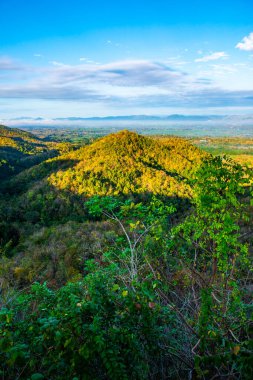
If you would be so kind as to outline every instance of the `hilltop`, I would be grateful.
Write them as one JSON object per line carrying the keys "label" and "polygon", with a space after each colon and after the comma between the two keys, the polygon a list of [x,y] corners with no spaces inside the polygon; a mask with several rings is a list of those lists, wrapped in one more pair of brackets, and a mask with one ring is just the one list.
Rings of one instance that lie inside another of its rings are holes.
{"label": "hilltop", "polygon": [[55,192],[62,192],[86,198],[93,195],[114,195],[152,193],[168,196],[189,197],[190,191],[187,181],[192,176],[206,154],[183,139],[174,137],[158,140],[143,136],[127,131],[122,131],[102,138],[89,145],[45,161],[35,167],[24,171],[10,181],[6,190],[22,192],[43,186]]}
{"label": "hilltop", "polygon": [[80,195],[86,195],[90,196],[95,194],[104,195],[112,195],[150,192],[163,195],[185,197],[189,196],[189,189],[185,180],[191,176],[197,167],[204,155],[199,149],[190,144],[185,140],[178,138],[168,138],[162,142],[127,131],[123,131],[107,136],[86,147],[86,146],[65,156],[64,159],[72,160],[76,164],[66,170],[61,170],[52,174],[48,179],[49,183],[58,189],[67,190]]}

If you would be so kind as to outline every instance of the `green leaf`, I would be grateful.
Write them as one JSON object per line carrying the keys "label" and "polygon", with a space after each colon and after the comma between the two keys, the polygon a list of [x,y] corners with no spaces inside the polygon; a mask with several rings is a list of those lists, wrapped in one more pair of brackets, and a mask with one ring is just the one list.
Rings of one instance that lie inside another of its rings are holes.
{"label": "green leaf", "polygon": [[40,373],[36,373],[31,376],[31,380],[43,380],[44,379],[44,375]]}

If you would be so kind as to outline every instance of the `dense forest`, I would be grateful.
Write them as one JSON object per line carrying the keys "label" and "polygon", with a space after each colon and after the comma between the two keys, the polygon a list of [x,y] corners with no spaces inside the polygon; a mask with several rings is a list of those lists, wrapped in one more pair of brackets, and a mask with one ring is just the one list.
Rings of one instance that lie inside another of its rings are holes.
{"label": "dense forest", "polygon": [[196,143],[179,137],[143,136],[133,132],[122,131],[99,138],[75,142],[38,136],[16,129],[0,126],[0,379],[54,380],[69,379],[73,380],[216,379],[253,379],[252,268],[253,234],[252,167],[243,164],[250,161],[235,153],[235,140],[227,142],[233,145],[232,157],[222,154],[220,143],[214,139]]}

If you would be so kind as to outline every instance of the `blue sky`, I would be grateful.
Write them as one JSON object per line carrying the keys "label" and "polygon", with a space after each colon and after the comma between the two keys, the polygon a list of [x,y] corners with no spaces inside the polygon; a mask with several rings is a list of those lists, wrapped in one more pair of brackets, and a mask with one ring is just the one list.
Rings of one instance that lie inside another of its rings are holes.
{"label": "blue sky", "polygon": [[0,0],[1,23],[0,38],[0,120],[9,119],[22,116],[34,117],[41,116],[46,118],[76,116],[84,117],[95,116],[141,114],[169,114],[173,113],[196,114],[242,114],[253,113],[253,0],[218,0],[206,1],[192,0],[172,1],[168,0],[124,1],[88,1],[82,0],[40,1]]}

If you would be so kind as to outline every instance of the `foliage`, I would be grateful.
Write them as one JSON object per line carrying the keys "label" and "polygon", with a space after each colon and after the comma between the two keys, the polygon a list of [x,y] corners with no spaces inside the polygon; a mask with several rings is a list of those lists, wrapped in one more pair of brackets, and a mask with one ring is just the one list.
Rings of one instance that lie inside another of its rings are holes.
{"label": "foliage", "polygon": [[89,222],[84,223],[70,222],[56,226],[44,227],[33,233],[17,246],[15,254],[10,258],[2,257],[1,261],[0,272],[2,291],[12,287],[24,288],[36,281],[42,282],[46,281],[50,287],[57,288],[63,285],[68,281],[78,281],[84,274],[84,265],[87,259],[95,259],[99,260],[108,246],[114,244],[117,234],[117,232],[110,222],[105,221],[103,222]]}
{"label": "foliage", "polygon": [[48,143],[38,138],[33,134],[14,128],[10,128],[0,125],[0,178],[5,179],[36,165],[50,158],[57,156],[59,152],[64,152],[63,144]]}
{"label": "foliage", "polygon": [[[68,285],[55,292],[51,291],[44,285],[33,285],[30,294],[18,297],[11,307],[2,308],[0,320],[0,333],[2,337],[0,342],[0,367],[1,375],[8,379],[16,377],[23,379],[33,379],[36,374],[40,374],[41,378],[60,379],[64,378],[91,379],[145,379],[152,376],[159,370],[158,365],[163,365],[165,373],[169,370],[170,359],[165,349],[165,340],[169,345],[175,331],[171,324],[169,336],[165,338],[163,331],[172,318],[172,313],[162,308],[154,302],[152,289],[145,285],[134,292],[115,281],[117,268],[111,266],[87,275],[83,282]],[[160,345],[164,346],[163,352],[160,351]]]}
{"label": "foliage", "polygon": [[6,222],[1,222],[0,225],[0,255],[3,254],[7,254],[9,249],[10,248],[17,245],[19,241],[19,233],[16,227]]}
{"label": "foliage", "polygon": [[173,229],[174,243],[178,256],[188,271],[189,282],[193,290],[194,315],[192,317],[193,326],[199,339],[194,347],[195,359],[195,367],[200,378],[204,376],[218,376],[236,378],[243,372],[244,378],[248,378],[252,375],[251,358],[252,353],[251,326],[252,311],[247,299],[245,289],[240,288],[242,277],[251,275],[248,269],[251,263],[247,244],[241,242],[240,220],[247,219],[245,213],[245,207],[241,200],[250,182],[251,171],[245,169],[227,157],[215,157],[204,162],[197,174],[195,182],[195,211],[181,224]]}
{"label": "foliage", "polygon": [[[76,150],[67,144],[61,146],[62,156],[49,159],[12,177],[1,184],[0,205],[0,282],[2,292],[0,302],[0,377],[7,379],[113,379],[246,379],[252,379],[252,248],[252,170],[241,166],[227,157],[213,157],[203,153],[183,139],[170,137],[152,139],[123,131]],[[19,131],[3,129],[6,138],[16,138]],[[33,135],[22,136],[33,145]]]}
{"label": "foliage", "polygon": [[195,255],[195,266],[198,264],[200,270],[205,266],[207,257],[213,261],[214,276],[216,276],[216,270],[226,271],[234,267],[234,258],[244,260],[247,253],[247,247],[239,242],[240,232],[239,221],[247,216],[243,211],[244,208],[239,197],[245,194],[246,189],[245,185],[249,185],[250,181],[249,177],[250,171],[243,169],[243,167],[226,157],[223,158],[219,156],[205,161],[197,174],[194,187],[196,211],[181,225],[175,228],[176,233],[182,231],[184,240],[194,247]]}
{"label": "foliage", "polygon": [[[169,215],[176,211],[172,205],[167,205],[157,198],[153,196],[149,203],[146,205],[142,203],[134,203],[130,200],[126,200],[123,202],[114,197],[93,197],[85,204],[87,205],[91,214],[95,216],[103,214],[108,218],[116,222],[120,228],[123,234],[123,240],[121,236],[119,239],[120,246],[116,246],[116,251],[124,265],[128,269],[129,280],[125,279],[125,282],[134,282],[140,277],[140,267],[143,270],[144,263],[146,259],[145,250],[142,254],[138,248],[148,235],[155,236],[155,240],[159,240],[163,234],[163,226],[168,219]],[[111,256],[108,251],[106,258],[111,258],[114,262],[118,262],[117,254],[114,254],[115,246]]]}
{"label": "foliage", "polygon": [[[77,161],[75,166],[66,170],[60,170],[49,177],[49,183],[59,189],[73,192],[77,194],[86,196],[101,195],[138,194],[148,192],[168,196],[189,197],[191,192],[186,180],[195,172],[196,167],[204,156],[197,148],[184,141],[182,144],[173,144],[174,139],[171,139],[171,145],[158,142],[150,138],[144,137],[127,131],[123,131],[118,133],[107,136],[91,144],[69,154],[66,158]],[[194,159],[195,164],[191,161]]]}

